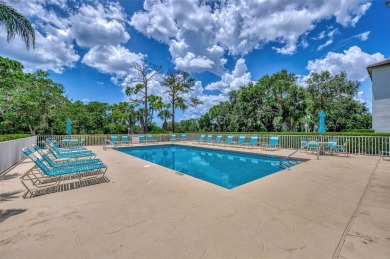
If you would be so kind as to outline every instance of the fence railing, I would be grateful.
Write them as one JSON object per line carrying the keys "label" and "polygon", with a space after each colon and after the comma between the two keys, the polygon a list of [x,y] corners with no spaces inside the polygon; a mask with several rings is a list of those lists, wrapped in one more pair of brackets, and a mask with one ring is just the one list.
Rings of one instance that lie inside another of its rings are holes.
{"label": "fence railing", "polygon": [[24,147],[31,147],[31,145],[37,143],[37,136],[34,136],[30,137],[24,138],[2,142],[0,142],[0,174],[5,171],[9,168],[16,164],[20,161],[25,157],[22,151],[23,146]]}
{"label": "fence railing", "polygon": [[[354,154],[375,155],[379,155],[381,151],[390,151],[390,136],[345,136],[347,135],[334,136],[320,135],[316,136],[303,134],[301,135],[279,135],[279,144],[281,148],[290,149],[297,149],[301,147],[301,139],[305,139],[308,141],[317,141],[326,142],[330,139],[337,139],[337,144],[342,145],[348,140],[347,151]],[[84,145],[90,146],[91,145],[103,145],[105,139],[111,140],[111,136],[116,135],[120,141],[123,134],[98,134],[94,135],[52,135],[38,136],[38,144],[42,145],[42,141],[49,137],[56,140],[60,145],[63,140],[71,138],[76,139]],[[171,134],[153,134],[153,139],[159,142],[169,142],[171,138]],[[206,133],[186,133],[188,142],[199,140],[201,135],[209,135]],[[250,137],[257,134],[213,134],[213,139],[215,139],[217,135],[222,135],[224,140],[227,135],[233,135],[235,141],[242,135],[247,135],[247,143]],[[260,144],[261,143],[268,143],[272,135],[273,134],[258,134]],[[180,138],[181,133],[176,133],[177,137]],[[128,135],[130,140],[132,135]]]}

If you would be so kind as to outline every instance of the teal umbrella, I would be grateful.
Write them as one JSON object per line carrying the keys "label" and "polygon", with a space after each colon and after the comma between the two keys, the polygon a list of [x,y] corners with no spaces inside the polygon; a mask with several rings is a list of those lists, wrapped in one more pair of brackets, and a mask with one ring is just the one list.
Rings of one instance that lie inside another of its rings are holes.
{"label": "teal umbrella", "polygon": [[71,135],[71,120],[68,118],[66,122],[66,133],[67,135]]}
{"label": "teal umbrella", "polygon": [[319,127],[318,132],[322,134],[324,134],[326,132],[325,127],[325,119],[326,115],[325,114],[322,110],[319,114]]}

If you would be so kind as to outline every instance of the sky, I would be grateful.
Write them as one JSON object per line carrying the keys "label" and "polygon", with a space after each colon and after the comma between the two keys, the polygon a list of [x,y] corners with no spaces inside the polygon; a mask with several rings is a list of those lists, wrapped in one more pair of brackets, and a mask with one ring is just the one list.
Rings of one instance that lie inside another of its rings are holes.
{"label": "sky", "polygon": [[[28,51],[19,36],[7,44],[5,29],[0,26],[0,55],[22,62],[27,73],[41,69],[47,71],[50,78],[64,86],[66,96],[73,101],[81,100],[85,103],[96,101],[112,104],[128,100],[124,90],[134,75],[133,62],[141,62],[162,66],[164,73],[173,68],[188,71],[196,81],[194,91],[190,95],[198,97],[204,104],[176,114],[176,120],[195,118],[207,112],[210,107],[228,99],[228,92],[251,82],[255,82],[266,74],[272,74],[284,69],[299,76],[298,83],[305,88],[305,80],[311,72],[330,71],[333,75],[345,70],[349,79],[361,82],[358,99],[366,103],[371,111],[371,82],[366,69],[368,65],[390,58],[390,8],[384,8],[385,0],[368,1],[364,0],[222,0],[218,1],[206,0],[144,0],[100,1],[94,0],[5,0],[6,4],[10,5],[29,19],[36,31],[36,47]],[[161,84],[161,77],[155,77],[150,84],[150,93],[161,96],[166,100]]]}

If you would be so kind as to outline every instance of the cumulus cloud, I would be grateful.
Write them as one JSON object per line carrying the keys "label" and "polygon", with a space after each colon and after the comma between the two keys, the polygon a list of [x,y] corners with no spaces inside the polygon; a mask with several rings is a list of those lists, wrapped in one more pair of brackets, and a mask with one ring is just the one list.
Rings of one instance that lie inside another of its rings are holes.
{"label": "cumulus cloud", "polygon": [[72,15],[68,18],[71,24],[70,30],[74,39],[76,39],[78,44],[83,47],[93,47],[97,45],[113,45],[126,43],[130,38],[130,37],[125,28],[125,22],[126,16],[119,4],[115,4],[111,3],[108,7],[105,7],[100,3],[95,6],[89,5],[83,5]]}
{"label": "cumulus cloud", "polygon": [[25,44],[20,37],[16,37],[10,44],[6,43],[6,33],[4,29],[0,27],[0,42],[4,43],[0,49],[0,56],[5,56],[17,60],[22,63],[28,72],[32,72],[38,69],[46,70],[50,70],[56,73],[62,73],[66,67],[74,67],[76,62],[81,58],[76,52],[73,45],[65,42],[52,35],[43,36],[39,31],[36,31],[36,48],[29,51],[26,48]]}
{"label": "cumulus cloud", "polygon": [[368,79],[368,74],[365,68],[370,64],[375,63],[381,61],[386,58],[380,53],[369,54],[364,52],[357,46],[353,46],[346,50],[341,53],[329,52],[324,59],[320,59],[310,60],[306,68],[312,72],[320,72],[324,70],[328,70],[333,75],[337,74],[345,70],[350,80],[364,81],[367,77]]}
{"label": "cumulus cloud", "polygon": [[86,53],[82,60],[83,63],[89,66],[97,69],[103,73],[115,74],[116,76],[123,77],[130,72],[130,68],[134,62],[142,62],[145,56],[139,53],[138,54],[130,52],[129,50],[120,45],[112,46],[113,45],[103,46],[98,45],[92,48]]}
{"label": "cumulus cloud", "polygon": [[366,41],[367,40],[370,33],[370,31],[366,31],[366,32],[359,34],[355,35],[354,37],[358,38],[363,41]]}
{"label": "cumulus cloud", "polygon": [[217,90],[221,92],[222,94],[227,95],[228,93],[229,92],[233,90],[237,90],[238,88],[251,82],[251,76],[249,72],[247,72],[247,67],[245,63],[245,60],[241,58],[237,60],[234,70],[230,73],[226,73],[222,76],[220,81],[214,82],[207,85],[205,89],[208,90]]}
{"label": "cumulus cloud", "polygon": [[[144,5],[144,10],[136,13],[131,17],[131,25],[146,36],[157,40],[168,45],[173,61],[178,68],[199,72],[207,70],[222,75],[226,61],[222,56],[226,53],[233,55],[242,55],[273,41],[281,45],[272,48],[277,52],[283,54],[295,54],[299,45],[305,47],[309,44],[303,37],[314,28],[319,21],[333,17],[341,26],[354,26],[370,7],[371,3],[364,3],[360,0],[340,1],[336,0],[322,1],[290,1],[286,4],[286,0],[264,1],[256,1],[248,0],[236,1],[230,0],[218,2],[208,1],[186,1],[182,0],[162,1],[145,0]],[[325,33],[318,38],[325,37]],[[334,37],[328,33],[328,37]]]}

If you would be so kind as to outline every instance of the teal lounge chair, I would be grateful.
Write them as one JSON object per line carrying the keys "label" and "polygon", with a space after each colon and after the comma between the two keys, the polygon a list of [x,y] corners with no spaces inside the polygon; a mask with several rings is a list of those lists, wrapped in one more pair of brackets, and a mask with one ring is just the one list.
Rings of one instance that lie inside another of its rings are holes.
{"label": "teal lounge chair", "polygon": [[147,143],[147,141],[144,136],[145,135],[139,135],[139,143]]}
{"label": "teal lounge chair", "polygon": [[241,135],[238,139],[237,142],[232,141],[234,142],[232,143],[234,143],[236,147],[241,146],[245,143],[246,139],[246,136],[245,135]]}
{"label": "teal lounge chair", "polygon": [[[67,151],[72,151],[77,150],[79,151],[84,150],[88,150],[87,148],[78,146],[71,146],[73,147],[68,146],[60,148],[58,147],[57,142],[52,140],[53,139],[48,138],[47,137],[46,142],[42,142],[46,145],[45,146],[49,147],[49,144],[52,143],[57,149]],[[83,141],[84,144],[84,139],[82,139]]]}
{"label": "teal lounge chair", "polygon": [[202,134],[199,139],[199,141],[198,139],[195,143],[201,144],[201,143],[205,142],[205,136],[206,135]]}
{"label": "teal lounge chair", "polygon": [[223,143],[225,145],[232,145],[233,143],[233,135],[228,135]]}
{"label": "teal lounge chair", "polygon": [[76,159],[81,158],[93,158],[97,156],[92,152],[91,151],[79,152],[75,151],[71,152],[58,152],[55,148],[51,142],[49,145],[50,146],[49,151],[53,156],[53,157],[57,159],[62,158],[72,158]]}
{"label": "teal lounge chair", "polygon": [[116,146],[120,144],[120,143],[118,139],[118,136],[116,135],[111,135],[111,141],[115,147]]}
{"label": "teal lounge chair", "polygon": [[91,164],[100,163],[103,162],[99,159],[90,159],[82,160],[70,161],[67,159],[54,160],[54,161],[38,146],[34,144],[33,143],[33,148],[37,151],[50,167],[55,168],[70,167],[75,166],[86,165]]}
{"label": "teal lounge chair", "polygon": [[302,150],[306,150],[307,148],[307,144],[308,142],[306,138],[301,138],[300,143],[300,152],[302,152]]}
{"label": "teal lounge chair", "polygon": [[[60,182],[64,179],[63,176],[70,175],[75,175],[82,185],[83,179],[88,179],[97,177],[100,173],[103,177],[107,169],[107,167],[102,163],[83,165],[63,168],[51,169],[42,161],[35,156],[32,151],[25,147],[22,149],[25,155],[26,155],[37,165],[27,172],[20,178],[22,183],[26,187],[27,192],[24,197],[30,192],[30,196],[34,196],[34,191],[28,187],[25,181],[30,180],[33,185],[37,187],[46,187],[56,185],[58,186]],[[38,172],[36,173],[36,169]]]}
{"label": "teal lounge chair", "polygon": [[264,145],[263,148],[264,149],[275,149],[273,150],[279,149],[279,136],[272,136],[270,139],[269,143]]}
{"label": "teal lounge chair", "polygon": [[122,138],[121,143],[126,145],[130,145],[131,143],[129,139],[128,135],[122,135]]}
{"label": "teal lounge chair", "polygon": [[212,139],[213,135],[208,135],[207,138],[204,143],[211,144],[213,140]]}
{"label": "teal lounge chair", "polygon": [[258,144],[258,136],[251,136],[250,141],[247,143],[243,143],[243,146],[250,148],[255,148]]}
{"label": "teal lounge chair", "polygon": [[51,149],[55,151],[58,155],[75,154],[79,153],[82,154],[87,154],[94,155],[96,154],[91,151],[86,149],[60,149],[52,143],[49,144],[49,149]]}
{"label": "teal lounge chair", "polygon": [[350,156],[348,154],[347,146],[349,142],[348,138],[344,143],[343,145],[335,145],[331,148],[332,152],[337,154],[342,153],[346,155],[346,156]]}
{"label": "teal lounge chair", "polygon": [[185,142],[187,141],[187,135],[185,134],[181,134],[181,136],[180,141]]}
{"label": "teal lounge chair", "polygon": [[173,135],[172,133],[170,141],[173,142],[174,142],[178,141],[177,137],[174,133]]}
{"label": "teal lounge chair", "polygon": [[153,135],[150,135],[149,133],[147,142],[150,143],[157,143],[157,141],[153,139]]}
{"label": "teal lounge chair", "polygon": [[217,135],[216,139],[211,141],[212,144],[216,145],[221,143],[222,139],[222,135]]}

